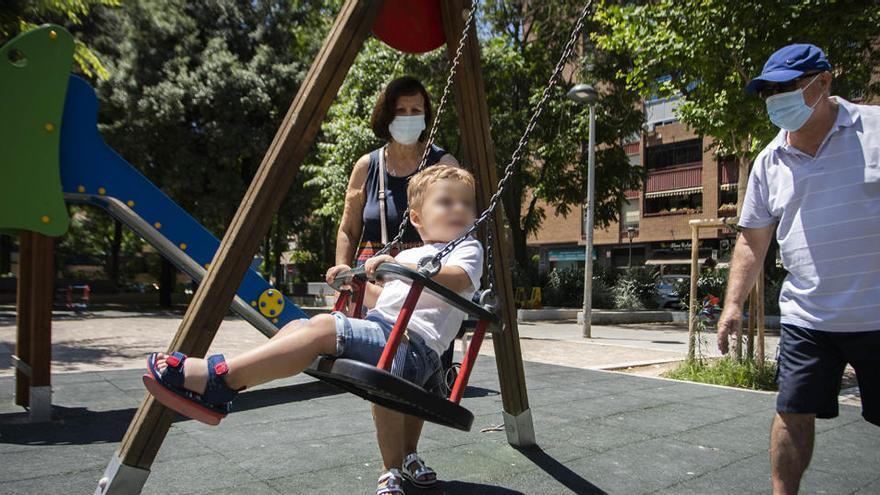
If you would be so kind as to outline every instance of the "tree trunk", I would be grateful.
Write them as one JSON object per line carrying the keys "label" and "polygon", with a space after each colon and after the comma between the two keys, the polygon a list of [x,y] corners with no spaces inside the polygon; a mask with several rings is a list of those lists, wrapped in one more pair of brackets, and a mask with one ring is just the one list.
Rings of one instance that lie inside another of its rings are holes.
{"label": "tree trunk", "polygon": [[0,276],[11,272],[11,263],[12,241],[10,236],[0,234]]}
{"label": "tree trunk", "polygon": [[111,247],[111,251],[108,270],[108,274],[109,278],[114,285],[118,285],[119,283],[120,262],[119,257],[121,248],[122,236],[122,224],[118,220],[114,220],[114,229]]}
{"label": "tree trunk", "polygon": [[161,263],[161,268],[159,286],[159,305],[163,308],[173,308],[172,297],[176,283],[176,277],[177,271],[173,264],[171,263],[163,257]]}
{"label": "tree trunk", "polygon": [[740,142],[739,156],[738,159],[739,163],[738,174],[737,199],[736,211],[738,216],[742,214],[742,208],[747,188],[751,161],[748,155],[748,145],[751,139],[748,139]]}

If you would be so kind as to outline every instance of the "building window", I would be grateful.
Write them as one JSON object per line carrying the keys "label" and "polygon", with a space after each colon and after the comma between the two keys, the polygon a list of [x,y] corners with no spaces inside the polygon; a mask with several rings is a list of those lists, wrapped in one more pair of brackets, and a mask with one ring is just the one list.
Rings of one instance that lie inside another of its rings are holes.
{"label": "building window", "polygon": [[684,141],[647,147],[645,151],[645,166],[648,170],[686,165],[698,163],[702,164],[702,139],[698,138]]}
{"label": "building window", "polygon": [[632,228],[638,231],[639,227],[640,213],[641,215],[639,199],[640,198],[636,197],[624,200],[622,207],[620,224],[621,232],[626,232],[628,228]]}

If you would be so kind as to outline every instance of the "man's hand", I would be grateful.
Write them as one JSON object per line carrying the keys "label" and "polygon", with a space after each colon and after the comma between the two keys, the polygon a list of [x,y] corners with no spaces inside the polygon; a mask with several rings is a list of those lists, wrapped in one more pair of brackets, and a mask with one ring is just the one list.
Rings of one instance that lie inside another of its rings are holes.
{"label": "man's hand", "polygon": [[327,284],[332,286],[333,281],[335,277],[342,273],[351,269],[348,265],[344,264],[340,264],[332,267],[328,269],[325,275],[325,280]]}
{"label": "man's hand", "polygon": [[395,258],[389,255],[382,255],[380,256],[374,257],[367,260],[364,265],[365,273],[370,278],[374,277],[377,269],[381,264],[388,262],[396,262]]}
{"label": "man's hand", "polygon": [[717,331],[718,347],[722,354],[727,354],[729,349],[729,338],[731,335],[735,336],[739,335],[742,325],[742,307],[735,304],[727,304],[722,312],[717,325]]}

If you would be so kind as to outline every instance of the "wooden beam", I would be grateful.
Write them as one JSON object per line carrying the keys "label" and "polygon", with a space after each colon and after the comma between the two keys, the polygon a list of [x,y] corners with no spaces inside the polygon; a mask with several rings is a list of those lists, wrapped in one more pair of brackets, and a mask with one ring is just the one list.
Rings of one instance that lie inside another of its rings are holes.
{"label": "wooden beam", "polygon": [[30,337],[31,343],[28,363],[31,369],[30,387],[49,387],[51,378],[50,370],[51,354],[51,325],[54,290],[54,239],[40,234],[32,234],[32,243],[31,257],[32,271],[31,296]]}
{"label": "wooden beam", "polygon": [[[480,210],[486,207],[498,180],[480,57],[480,49],[474,22],[464,48],[455,79],[455,95],[460,127],[463,163],[474,172],[477,183],[477,202]],[[495,351],[504,411],[510,415],[517,416],[526,411],[529,407],[520,347],[509,261],[510,257],[502,212],[500,206],[496,211],[493,231],[495,260],[494,270],[496,285],[495,290],[501,302],[501,315],[505,330],[500,334],[495,334],[492,339]],[[449,0],[441,3],[443,23],[447,41],[447,51],[450,62],[456,51],[470,5],[470,0]]]}
{"label": "wooden beam", "polygon": [[695,336],[697,289],[698,286],[697,281],[699,277],[699,260],[698,256],[699,240],[699,225],[691,223],[692,235],[691,263],[690,272],[690,282],[688,312],[688,360],[693,360],[695,356],[696,341]]}
{"label": "wooden beam", "polygon": [[[34,234],[28,231],[22,231],[19,237],[19,257],[17,279],[16,319],[16,340],[15,355],[29,366],[31,338],[31,317],[33,309],[31,284],[33,280],[32,248]],[[15,375],[15,404],[27,407],[29,403],[30,373],[25,373],[22,369],[17,367]]]}
{"label": "wooden beam", "polygon": [[[260,241],[266,234],[273,218],[294,180],[300,165],[311,148],[318,130],[348,71],[369,33],[382,4],[382,0],[348,0],[342,7],[318,55],[305,78],[238,209],[206,274],[196,293],[168,350],[180,351],[192,356],[204,356],[232,302],[236,290],[252,260]],[[123,465],[143,469],[149,469],[169,428],[174,414],[147,395],[135,415],[121,443],[119,454]]]}

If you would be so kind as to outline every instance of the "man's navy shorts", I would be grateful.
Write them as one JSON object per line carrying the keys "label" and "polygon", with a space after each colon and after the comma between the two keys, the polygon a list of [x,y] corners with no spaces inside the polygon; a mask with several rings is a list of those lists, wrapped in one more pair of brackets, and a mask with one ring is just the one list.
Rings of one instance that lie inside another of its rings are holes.
{"label": "man's navy shorts", "polygon": [[838,415],[838,397],[845,365],[849,364],[855,369],[861,396],[863,417],[872,424],[880,425],[880,331],[850,332],[831,332],[808,329],[783,323],[779,347],[777,381],[779,388],[776,411],[786,413],[813,413],[820,418],[832,418]]}

